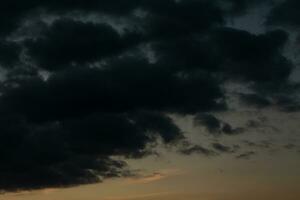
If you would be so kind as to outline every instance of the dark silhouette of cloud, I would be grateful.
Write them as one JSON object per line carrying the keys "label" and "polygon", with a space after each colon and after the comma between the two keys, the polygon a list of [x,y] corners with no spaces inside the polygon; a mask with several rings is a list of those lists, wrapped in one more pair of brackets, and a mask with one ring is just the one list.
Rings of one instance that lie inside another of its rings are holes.
{"label": "dark silhouette of cloud", "polygon": [[298,11],[300,7],[300,5],[299,1],[295,0],[285,0],[275,6],[272,10],[268,18],[267,23],[273,25],[279,25],[295,27],[300,25],[300,15]]}
{"label": "dark silhouette of cloud", "polygon": [[214,149],[222,153],[234,153],[234,151],[231,147],[223,145],[224,144],[218,143],[213,143],[212,145]]}
{"label": "dark silhouette of cloud", "polygon": [[229,135],[234,135],[239,134],[244,132],[244,129],[240,127],[236,128],[234,128],[229,124],[220,120],[214,116],[210,114],[199,114],[195,116],[194,121],[196,125],[202,125],[207,128],[208,132],[212,134],[218,135],[222,134]]}
{"label": "dark silhouette of cloud", "polygon": [[[253,91],[253,95],[242,94],[242,99],[246,104],[260,107],[276,105],[285,111],[296,111],[298,103],[292,100],[295,85],[288,81],[294,64],[282,54],[289,35],[283,30],[275,30],[256,35],[245,31],[226,27],[226,18],[243,15],[253,6],[257,6],[262,1],[213,0],[166,0],[162,1],[144,0],[93,0],[88,2],[83,0],[39,1],[4,0],[0,4],[0,66],[7,71],[0,83],[0,190],[19,190],[52,187],[65,187],[98,182],[105,178],[134,175],[123,160],[113,160],[114,156],[137,159],[154,153],[158,139],[167,145],[174,145],[180,153],[187,155],[196,153],[208,156],[236,151],[236,148],[215,143],[213,151],[198,145],[189,145],[179,148],[177,144],[185,140],[185,135],[173,121],[169,114],[186,115],[195,115],[195,124],[205,126],[211,134],[235,135],[244,132],[243,128],[236,128],[209,113],[227,111],[226,97],[227,93],[223,86],[230,81],[248,85]],[[255,152],[245,152],[236,158],[249,158]],[[112,20],[119,22],[113,26]]]}
{"label": "dark silhouette of cloud", "polygon": [[267,26],[268,25],[275,26],[284,27],[290,30],[295,31],[298,33],[297,40],[297,44],[299,44],[300,38],[299,25],[300,27],[300,16],[299,12],[300,6],[300,2],[296,0],[286,0],[284,1],[280,1],[271,11],[266,21]]}
{"label": "dark silhouette of cloud", "polygon": [[125,2],[121,0],[107,1],[109,0],[92,0],[87,3],[87,2],[80,0],[68,0],[56,1],[44,0],[46,1],[30,0],[25,2],[21,0],[13,0],[11,1],[5,1],[1,2],[1,15],[0,26],[1,28],[0,35],[5,36],[9,35],[14,31],[19,28],[19,26],[25,22],[27,18],[31,17],[35,14],[40,14],[44,12],[55,14],[66,14],[74,12],[85,13],[103,13],[116,16],[123,16],[129,13],[140,5],[140,0],[133,0],[129,2]]}
{"label": "dark silhouette of cloud", "polygon": [[244,103],[248,105],[253,106],[257,108],[262,108],[267,107],[271,105],[272,105],[272,104],[269,99],[264,98],[264,97],[257,94],[241,94],[240,96],[240,100]]}
{"label": "dark silhouette of cloud", "polygon": [[167,0],[159,2],[155,1],[145,0],[142,7],[148,15],[142,20],[146,22],[144,26],[146,36],[153,39],[169,39],[174,37],[178,37],[187,34],[192,34],[196,32],[202,31],[220,25],[224,23],[224,19],[222,10],[217,6],[215,2],[211,1],[206,1],[189,0],[179,1]]}
{"label": "dark silhouette of cloud", "polygon": [[[141,63],[135,61],[131,63],[125,63],[121,68],[111,66],[107,69],[85,68],[71,68],[53,75],[46,81],[38,77],[15,81],[6,83],[7,87],[3,88],[3,94],[1,101],[3,109],[9,112],[13,112],[24,115],[30,120],[42,122],[80,116],[95,112],[126,112],[141,109],[173,112],[182,113],[192,113],[215,109],[219,106],[217,99],[222,98],[222,94],[219,88],[211,80],[201,76],[194,75],[186,79],[181,79],[167,71],[164,72],[160,69],[143,62]],[[204,99],[201,93],[205,93],[206,97]],[[126,64],[130,65],[126,68],[125,69]],[[14,86],[19,84],[19,88]],[[123,59],[120,63],[123,65]]]}
{"label": "dark silhouette of cloud", "polygon": [[225,123],[222,129],[222,131],[224,134],[231,135],[236,135],[244,132],[244,128],[239,127],[235,128],[233,128],[230,124],[226,123]]}
{"label": "dark silhouette of cloud", "polygon": [[249,160],[252,156],[256,155],[256,152],[252,151],[248,151],[250,152],[246,152],[235,157],[238,159],[244,159]]}
{"label": "dark silhouette of cloud", "polygon": [[208,149],[199,145],[192,145],[194,146],[190,146],[185,148],[180,149],[179,152],[185,155],[200,154],[207,156],[215,156],[218,154],[215,151]]}
{"label": "dark silhouette of cloud", "polygon": [[246,11],[246,14],[248,10],[255,7],[260,6],[267,3],[269,4],[272,3],[272,0],[217,0],[218,3],[228,15],[233,16],[237,16],[245,14]]}
{"label": "dark silhouette of cloud", "polygon": [[274,145],[272,142],[265,140],[258,142],[254,142],[246,140],[242,142],[244,143],[248,146],[252,148],[258,148],[269,149],[275,146]]}
{"label": "dark silhouette of cloud", "polygon": [[0,66],[6,68],[12,68],[20,62],[20,57],[19,59],[21,52],[21,48],[17,43],[4,40],[0,40]]}
{"label": "dark silhouette of cloud", "polygon": [[296,148],[298,146],[294,144],[287,144],[283,146],[285,147],[284,148],[288,150],[292,150]]}
{"label": "dark silhouette of cloud", "polygon": [[156,138],[161,137],[165,143],[170,143],[180,139],[183,136],[179,129],[174,125],[171,119],[159,113],[151,113],[146,112],[137,114],[108,114],[100,113],[75,119],[70,119],[58,122],[44,123],[39,125],[27,122],[22,117],[5,115],[1,115],[1,158],[2,162],[0,175],[2,178],[0,184],[1,189],[9,190],[22,189],[34,189],[46,187],[52,187],[69,186],[100,181],[101,178],[126,175],[125,167],[126,163],[122,161],[117,161],[110,158],[111,155],[116,155],[134,158],[142,157],[147,154],[146,144],[155,142]]}
{"label": "dark silhouette of cloud", "polygon": [[281,54],[282,49],[288,38],[287,32],[281,30],[277,30],[258,35],[254,35],[245,31],[226,28],[216,31],[215,41],[219,42],[220,53],[224,60],[223,63],[222,69],[225,73],[229,73],[232,76],[250,81],[254,81],[258,84],[271,84],[275,86],[279,86],[278,81],[286,82],[293,67],[291,62]]}
{"label": "dark silhouette of cloud", "polygon": [[197,115],[194,120],[195,120],[195,123],[198,124],[204,125],[208,130],[208,131],[214,133],[212,132],[217,132],[221,129],[222,123],[221,121],[214,116],[209,114],[200,114],[202,115]]}
{"label": "dark silhouette of cloud", "polygon": [[66,19],[60,19],[47,28],[39,38],[25,41],[28,52],[33,58],[37,65],[48,70],[56,70],[71,65],[72,63],[79,64],[86,64],[101,61],[103,58],[120,54],[123,51],[137,44],[139,40],[139,37],[133,33],[124,33],[122,36],[108,24],[95,24],[91,22],[83,22]]}
{"label": "dark silhouette of cloud", "polygon": [[281,96],[277,96],[275,100],[275,104],[281,108],[281,110],[282,110],[286,112],[298,112],[300,109],[300,102],[298,98],[296,96],[292,95],[279,95]]}

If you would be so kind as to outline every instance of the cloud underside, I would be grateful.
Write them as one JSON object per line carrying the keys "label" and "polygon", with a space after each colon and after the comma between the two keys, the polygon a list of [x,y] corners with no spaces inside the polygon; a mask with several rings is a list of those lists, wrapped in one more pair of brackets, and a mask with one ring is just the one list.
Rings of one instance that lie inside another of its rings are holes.
{"label": "cloud underside", "polygon": [[[43,1],[26,1],[12,0],[0,2],[0,64],[7,74],[0,84],[0,190],[18,190],[51,187],[64,187],[97,182],[109,177],[130,176],[125,162],[113,159],[112,156],[122,156],[126,158],[140,158],[151,154],[158,139],[169,145],[185,140],[185,136],[168,114],[195,115],[195,124],[206,126],[210,133],[234,135],[244,132],[243,128],[235,128],[207,113],[227,110],[226,99],[226,92],[222,86],[226,83],[232,81],[249,86],[253,94],[242,94],[240,99],[248,105],[264,107],[276,104],[291,111],[297,109],[297,102],[293,98],[295,86],[288,81],[294,65],[282,52],[289,35],[283,30],[274,30],[258,35],[224,26],[227,17],[238,17],[261,1],[214,0],[216,1],[198,0],[164,1],[142,0],[94,0],[87,2],[79,0]],[[187,155],[196,152],[211,156],[215,153],[199,146],[192,146],[180,151]],[[234,150],[216,142],[214,149],[222,153],[229,153]],[[250,152],[238,157],[247,158],[255,153]]]}

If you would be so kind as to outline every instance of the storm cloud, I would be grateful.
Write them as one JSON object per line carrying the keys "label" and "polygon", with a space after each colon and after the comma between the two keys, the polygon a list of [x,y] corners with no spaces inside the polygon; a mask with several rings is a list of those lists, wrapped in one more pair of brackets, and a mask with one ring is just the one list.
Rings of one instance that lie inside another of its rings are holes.
{"label": "storm cloud", "polygon": [[[249,8],[260,5],[259,1],[215,0],[166,0],[162,1],[144,0],[93,0],[88,2],[80,0],[42,1],[6,1],[0,2],[0,67],[5,70],[0,87],[0,190],[10,191],[51,187],[66,187],[99,182],[106,178],[133,175],[123,158],[139,159],[152,153],[159,140],[165,145],[175,145],[187,139],[184,133],[175,123],[172,114],[183,116],[188,115],[195,115],[195,124],[205,126],[210,133],[219,133],[227,135],[236,135],[244,132],[243,128],[234,128],[229,124],[214,116],[211,112],[225,112],[229,109],[226,100],[227,92],[223,86],[230,81],[249,86],[253,94],[241,94],[241,99],[247,106],[252,105],[263,107],[275,104],[280,107],[293,109],[294,101],[278,101],[287,91],[293,95],[292,84],[289,79],[295,64],[282,52],[290,37],[287,31],[278,29],[256,34],[226,26],[226,20],[230,17],[237,17],[246,13]],[[186,155],[197,153],[209,156],[217,153],[198,145],[188,145],[177,151]],[[220,153],[228,153],[234,151],[229,147],[216,143],[212,147]],[[255,152],[246,152],[236,158],[249,158]],[[279,8],[274,9],[271,20],[275,20]],[[277,96],[277,101],[267,101]]]}

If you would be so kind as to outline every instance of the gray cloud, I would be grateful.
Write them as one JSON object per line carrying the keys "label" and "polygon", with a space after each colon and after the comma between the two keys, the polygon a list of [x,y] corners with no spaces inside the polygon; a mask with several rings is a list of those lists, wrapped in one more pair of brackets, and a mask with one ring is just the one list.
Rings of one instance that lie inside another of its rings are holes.
{"label": "gray cloud", "polygon": [[[93,0],[88,2],[80,0],[42,1],[33,0],[27,1],[13,0],[0,2],[0,64],[7,72],[7,76],[0,82],[0,190],[19,190],[52,187],[65,187],[98,182],[105,178],[131,175],[125,161],[112,159],[113,155],[138,159],[154,153],[158,138],[166,145],[175,145],[186,140],[185,135],[169,116],[169,114],[186,115],[195,115],[195,123],[205,126],[211,134],[236,135],[245,131],[241,128],[232,126],[209,113],[227,111],[225,84],[230,81],[249,86],[253,90],[254,96],[242,96],[247,105],[255,105],[261,107],[269,105],[268,99],[276,99],[270,103],[290,111],[297,110],[296,102],[291,100],[297,87],[288,81],[294,65],[282,52],[288,40],[288,33],[283,30],[273,30],[258,35],[225,26],[225,18],[243,15],[250,7],[259,5],[259,1],[246,1],[228,0],[224,1],[192,0],[172,1],[132,0],[128,1],[114,0]],[[211,156],[221,153],[234,151],[221,144],[213,144],[214,150],[207,149],[199,145],[189,145],[177,150],[182,154],[189,155],[195,153]],[[97,15],[121,20],[125,29],[119,32],[107,21],[89,21],[88,17]],[[151,63],[143,49],[146,45],[155,58]],[[25,24],[36,30],[26,36],[23,29]],[[245,152],[236,158],[249,158],[255,152]],[[284,99],[278,96],[290,97]],[[46,78],[40,74],[47,74]]]}

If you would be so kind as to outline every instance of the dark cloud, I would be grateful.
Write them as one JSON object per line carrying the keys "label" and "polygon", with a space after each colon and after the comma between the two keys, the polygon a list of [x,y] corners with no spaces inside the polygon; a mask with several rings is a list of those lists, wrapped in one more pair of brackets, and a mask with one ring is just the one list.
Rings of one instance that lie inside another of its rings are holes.
{"label": "dark cloud", "polygon": [[6,36],[18,28],[23,20],[23,18],[26,14],[31,8],[31,1],[27,2],[16,0],[12,0],[14,1],[3,1],[1,2],[0,15],[0,36]]}
{"label": "dark cloud", "polygon": [[224,58],[222,69],[225,73],[229,73],[230,77],[234,76],[238,79],[243,79],[249,81],[253,81],[258,84],[271,84],[275,86],[280,85],[279,82],[285,83],[289,76],[293,67],[291,62],[281,54],[281,52],[288,38],[287,33],[281,30],[277,30],[258,35],[254,35],[245,31],[226,28],[217,31],[215,40],[217,40],[220,51],[220,55]]}
{"label": "dark cloud", "polygon": [[62,12],[73,10],[77,11],[90,12],[100,12],[113,15],[123,15],[127,14],[136,8],[140,5],[141,0],[133,0],[129,2],[125,2],[121,0],[112,0],[114,1],[106,0],[92,0],[87,3],[87,2],[80,0],[63,0],[61,1],[43,1],[42,3],[38,1],[36,1],[36,5],[38,6],[42,6],[48,10],[55,12],[61,11]]}
{"label": "dark cloud", "polygon": [[247,160],[251,158],[252,156],[256,155],[256,152],[251,151],[247,152],[246,152],[235,157],[238,159],[246,159]]}
{"label": "dark cloud", "polygon": [[291,61],[282,55],[283,48],[288,40],[288,34],[281,30],[276,30],[259,35],[255,35],[245,31],[229,28],[216,28],[208,32],[186,38],[181,38],[171,39],[160,42],[153,43],[152,48],[157,58],[159,63],[172,69],[180,70],[184,72],[188,70],[191,74],[196,71],[200,71],[208,76],[214,76],[220,81],[232,80],[252,83],[254,90],[268,91],[269,94],[288,84],[288,79],[294,66]]}
{"label": "dark cloud", "polygon": [[[214,82],[202,76],[194,75],[186,79],[182,79],[168,72],[164,72],[160,69],[143,62],[134,60],[129,62],[122,60],[107,69],[71,68],[52,76],[46,81],[40,78],[31,78],[27,80],[8,82],[1,99],[2,109],[24,115],[33,121],[38,121],[42,122],[80,116],[96,111],[105,112],[125,112],[139,109],[143,109],[183,113],[192,113],[214,109],[219,107],[218,99],[223,97],[221,91]],[[122,64],[120,68],[116,64]],[[20,87],[13,87],[18,84]],[[205,93],[205,97],[201,96]]]}
{"label": "dark cloud", "polygon": [[300,16],[299,12],[300,6],[300,2],[296,0],[285,0],[275,6],[272,10],[268,18],[267,23],[273,25],[279,25],[295,27],[300,25]]}
{"label": "dark cloud", "polygon": [[246,140],[242,142],[244,143],[248,146],[252,148],[258,148],[269,149],[273,147],[275,145],[271,142],[266,140],[258,142],[254,142]]}
{"label": "dark cloud", "polygon": [[109,0],[92,0],[87,3],[87,2],[80,0],[68,0],[54,1],[44,0],[46,1],[30,0],[25,2],[21,0],[12,0],[10,1],[5,1],[1,2],[0,26],[1,28],[0,35],[5,36],[10,34],[17,29],[29,18],[35,15],[40,15],[42,11],[53,14],[60,14],[58,15],[67,14],[76,11],[82,14],[92,13],[107,14],[117,16],[122,16],[129,13],[139,6],[140,0],[133,0],[129,2],[125,2],[121,0],[107,1]]}
{"label": "dark cloud", "polygon": [[11,68],[18,64],[20,62],[19,58],[21,53],[21,48],[17,43],[13,42],[6,41],[4,40],[0,40],[0,66],[3,67],[7,68]]}
{"label": "dark cloud", "polygon": [[289,30],[296,31],[298,34],[296,43],[298,48],[299,47],[300,35],[299,29],[300,25],[300,16],[299,12],[300,6],[300,2],[296,0],[286,0],[284,1],[280,1],[271,11],[266,21],[267,25],[283,27],[288,29]]}
{"label": "dark cloud", "polygon": [[197,115],[194,120],[196,124],[204,125],[208,130],[210,132],[217,132],[221,129],[222,123],[221,121],[214,116],[209,114],[200,114],[202,115]]}
{"label": "dark cloud", "polygon": [[[207,78],[196,75],[183,79],[167,71],[164,73],[161,69],[148,63],[144,60],[126,59],[113,61],[102,69],[83,67],[85,68],[69,68],[53,74],[46,81],[36,75],[12,77],[3,83],[0,107],[4,125],[1,132],[3,147],[7,152],[2,155],[9,160],[4,160],[5,178],[9,178],[11,182],[8,186],[3,183],[2,188],[9,190],[48,187],[67,186],[97,181],[97,176],[103,176],[107,173],[117,176],[122,174],[123,165],[118,168],[104,161],[112,155],[139,158],[152,153],[146,147],[150,144],[155,144],[156,139],[160,138],[166,143],[173,143],[184,138],[180,130],[164,112],[187,113],[199,112],[218,107],[216,100],[222,96],[217,86],[213,85]],[[77,162],[81,162],[81,155],[90,162],[78,167]],[[11,116],[11,121],[5,121],[7,116]],[[75,169],[74,175],[67,173]],[[62,168],[66,163],[67,171]],[[94,164],[99,159],[100,165]],[[22,187],[24,181],[29,183]],[[29,170],[32,164],[34,171]],[[205,99],[201,94],[206,93]],[[118,171],[113,174],[110,170]],[[23,169],[19,172],[19,166]],[[23,183],[18,177],[22,177]],[[96,172],[90,173],[91,170]]]}
{"label": "dark cloud", "polygon": [[283,148],[290,150],[292,150],[296,148],[298,146],[294,144],[287,144],[283,146],[285,147]]}
{"label": "dark cloud", "polygon": [[263,108],[271,105],[272,104],[269,100],[264,97],[257,94],[241,94],[240,96],[240,100],[244,103],[248,105],[253,106],[257,108]]}
{"label": "dark cloud", "polygon": [[212,145],[214,149],[220,152],[225,153],[233,153],[234,151],[231,147],[223,145],[224,144],[217,143],[213,143]]}
{"label": "dark cloud", "polygon": [[270,0],[251,0],[253,1],[245,0],[178,0],[180,1],[172,0],[166,0],[158,2],[149,0],[140,1],[140,7],[148,14],[142,20],[146,21],[144,28],[148,36],[155,39],[161,38],[168,39],[171,37],[177,37],[186,34],[203,33],[212,28],[221,26],[225,24],[227,18],[231,16],[237,16],[245,14],[250,8],[257,6],[263,3],[270,2]]}
{"label": "dark cloud", "polygon": [[147,14],[145,18],[146,24],[144,25],[145,33],[148,37],[155,39],[175,37],[180,36],[186,34],[196,33],[202,32],[212,27],[223,24],[224,20],[222,11],[213,1],[199,0],[186,0],[180,1],[168,0],[158,2],[157,1],[145,0],[143,8]]}
{"label": "dark cloud", "polygon": [[165,40],[160,42],[156,42],[152,43],[152,49],[159,63],[174,70],[194,72],[195,71],[201,71],[202,73],[206,73],[206,76],[210,76],[214,72],[218,72],[220,64],[223,62],[215,49],[216,48],[212,42],[207,39],[207,35],[200,36],[198,35],[196,36],[191,36],[184,38],[178,38],[174,40]]}
{"label": "dark cloud", "polygon": [[248,11],[255,7],[260,6],[267,3],[269,4],[272,3],[272,0],[216,0],[217,3],[227,15],[232,16],[237,16],[246,14]]}
{"label": "dark cloud", "polygon": [[66,19],[63,19],[56,21],[42,32],[44,32],[39,38],[26,41],[26,46],[28,50],[28,54],[32,56],[33,59],[39,67],[49,70],[56,70],[71,65],[92,63],[101,61],[105,57],[117,55],[129,48],[137,44],[139,40],[138,35],[134,35],[134,33],[124,33],[122,36],[108,24],[97,24],[89,22],[83,22]]}
{"label": "dark cloud", "polygon": [[200,145],[194,145],[189,143],[185,144],[181,147],[180,147],[178,152],[185,155],[200,154],[207,156],[217,156],[226,153],[235,153],[238,149],[239,151],[240,147],[239,145],[235,145],[231,147],[229,146],[224,145],[218,142],[216,142],[211,145],[213,149],[206,148]]}
{"label": "dark cloud", "polygon": [[202,125],[206,127],[209,132],[209,133],[213,134],[217,134],[217,135],[221,134],[230,135],[234,135],[239,134],[244,132],[244,129],[240,127],[236,128],[234,128],[229,124],[220,120],[214,116],[210,114],[198,114],[194,119],[195,124],[198,125]]}
{"label": "dark cloud", "polygon": [[70,119],[57,122],[46,123],[38,125],[33,123],[28,122],[21,117],[16,116],[2,116],[0,121],[1,125],[1,159],[2,163],[0,176],[3,178],[0,184],[1,189],[7,190],[26,189],[34,189],[46,187],[56,187],[69,186],[100,181],[104,178],[108,177],[128,175],[125,162],[113,160],[109,158],[112,155],[138,158],[147,154],[147,144],[155,142],[156,138],[161,137],[165,143],[173,142],[183,137],[180,131],[173,123],[171,119],[159,113],[144,112],[136,114],[107,114],[99,113],[75,119]]}
{"label": "dark cloud", "polygon": [[222,132],[227,135],[235,135],[240,134],[244,132],[244,128],[239,127],[235,128],[233,128],[230,124],[226,123],[225,123],[222,129]]}
{"label": "dark cloud", "polygon": [[185,155],[197,154],[201,154],[207,156],[213,156],[218,155],[214,151],[203,147],[199,145],[192,145],[194,146],[190,146],[185,148],[180,149],[179,152]]}
{"label": "dark cloud", "polygon": [[[18,190],[51,187],[64,187],[97,182],[107,177],[130,176],[131,172],[124,161],[111,159],[114,155],[126,158],[139,158],[152,154],[158,139],[170,146],[186,140],[184,134],[169,116],[170,114],[195,115],[195,123],[205,126],[211,134],[235,135],[244,132],[243,128],[236,128],[208,113],[226,111],[226,91],[223,87],[229,80],[252,86],[253,96],[242,95],[247,105],[265,106],[268,98],[279,107],[294,110],[296,102],[280,97],[290,93],[288,78],[294,65],[281,53],[288,39],[287,33],[281,30],[276,30],[257,35],[237,29],[225,27],[225,20],[229,17],[245,14],[248,8],[258,5],[258,1],[236,0],[216,1],[200,0],[163,1],[143,0],[122,1],[94,0],[88,2],[80,0],[42,1],[33,0],[27,1],[12,0],[0,2],[0,64],[7,72],[5,79],[1,80],[0,95],[0,190]],[[195,153],[211,156],[220,153],[236,151],[237,147],[229,147],[215,143],[214,150],[207,149],[199,145],[187,145],[177,150],[186,156]],[[249,158],[255,152],[246,152],[237,158]],[[95,15],[105,16],[101,22],[96,19]],[[122,24],[110,25],[114,19]],[[148,59],[150,53],[154,58]],[[121,30],[115,30],[118,25]]]}
{"label": "dark cloud", "polygon": [[281,110],[285,111],[286,112],[296,112],[300,110],[300,99],[293,95],[281,95],[276,97],[275,102],[276,105],[281,108]]}

